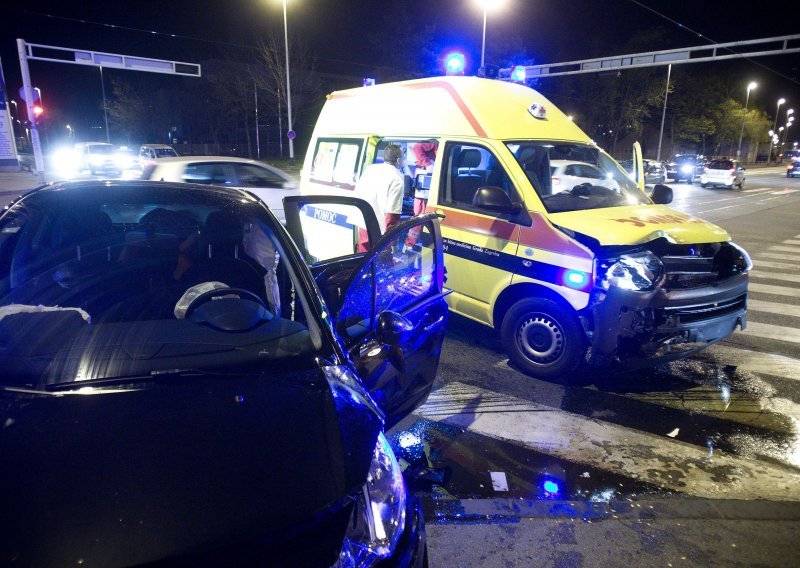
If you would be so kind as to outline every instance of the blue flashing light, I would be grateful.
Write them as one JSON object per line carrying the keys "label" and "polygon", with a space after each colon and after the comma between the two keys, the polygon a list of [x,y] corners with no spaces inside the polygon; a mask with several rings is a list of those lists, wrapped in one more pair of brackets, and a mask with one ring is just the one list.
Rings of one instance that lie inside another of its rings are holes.
{"label": "blue flashing light", "polygon": [[445,57],[445,67],[447,75],[463,74],[465,67],[465,59],[463,54],[458,52],[452,52]]}
{"label": "blue flashing light", "polygon": [[544,481],[543,487],[546,493],[551,494],[557,494],[560,490],[559,485],[555,482],[551,480]]}
{"label": "blue flashing light", "polygon": [[582,287],[586,284],[588,279],[586,273],[578,271],[573,270],[569,270],[566,274],[565,279],[567,284],[572,287],[578,288]]}
{"label": "blue flashing light", "polygon": [[525,82],[526,78],[526,71],[524,66],[519,65],[514,67],[511,76],[511,80],[517,82]]}

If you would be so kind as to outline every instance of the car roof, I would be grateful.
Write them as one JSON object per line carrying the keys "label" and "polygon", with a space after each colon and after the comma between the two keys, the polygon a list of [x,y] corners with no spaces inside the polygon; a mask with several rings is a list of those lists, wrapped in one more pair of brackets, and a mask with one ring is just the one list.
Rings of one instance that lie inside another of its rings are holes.
{"label": "car roof", "polygon": [[145,180],[81,180],[50,183],[32,190],[24,194],[23,198],[33,194],[57,192],[75,192],[97,190],[104,190],[109,188],[128,187],[154,187],[172,189],[179,191],[201,191],[206,193],[231,196],[235,192],[236,198],[245,197],[249,199],[258,200],[246,191],[234,187],[213,185],[163,181]]}
{"label": "car roof", "polygon": [[175,149],[171,146],[166,144],[142,144],[138,147],[143,148],[149,148],[168,149]]}

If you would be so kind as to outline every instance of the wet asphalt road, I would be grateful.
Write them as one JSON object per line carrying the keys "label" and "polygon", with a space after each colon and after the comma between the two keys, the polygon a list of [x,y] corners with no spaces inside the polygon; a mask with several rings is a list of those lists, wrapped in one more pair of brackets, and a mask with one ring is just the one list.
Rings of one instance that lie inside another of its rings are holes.
{"label": "wet asphalt road", "polygon": [[684,360],[629,374],[587,372],[554,382],[531,379],[510,365],[496,336],[487,328],[458,316],[451,317],[436,385],[426,405],[393,430],[392,443],[423,501],[427,520],[431,566],[619,566],[800,565],[795,534],[800,534],[800,262],[800,179],[786,179],[782,169],[750,171],[743,192],[673,184],[675,208],[722,225],[751,253],[755,266],[751,280],[747,330]]}

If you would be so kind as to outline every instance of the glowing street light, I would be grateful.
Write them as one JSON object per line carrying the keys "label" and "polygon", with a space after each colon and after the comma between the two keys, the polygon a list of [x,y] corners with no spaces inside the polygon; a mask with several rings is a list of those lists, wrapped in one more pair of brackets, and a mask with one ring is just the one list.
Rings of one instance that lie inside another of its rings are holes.
{"label": "glowing street light", "polygon": [[768,155],[768,164],[771,160],[773,148],[772,137],[774,136],[774,132],[777,126],[777,120],[779,112],[780,107],[786,102],[785,98],[780,98],[777,102],[776,112],[774,121],[773,128],[769,133],[770,137],[771,137],[770,148]]}
{"label": "glowing street light", "polygon": [[758,87],[756,82],[752,82],[748,84],[747,89],[746,103],[745,104],[742,123],[737,151],[737,160],[740,158],[743,133],[746,117],[748,105],[749,101],[750,91]]}
{"label": "glowing street light", "polygon": [[291,103],[290,80],[289,53],[288,33],[287,14],[287,0],[282,0],[283,8],[284,33],[285,51],[286,75],[286,86],[287,108],[288,128],[287,135],[289,142],[289,155],[290,159],[294,159],[294,146],[293,148],[294,132],[292,126],[292,114]]}
{"label": "glowing street light", "polygon": [[489,10],[493,10],[502,6],[505,2],[505,0],[477,0],[477,3],[483,8],[483,33],[482,38],[481,61],[481,66],[483,69],[485,62],[485,45],[486,35],[487,13]]}

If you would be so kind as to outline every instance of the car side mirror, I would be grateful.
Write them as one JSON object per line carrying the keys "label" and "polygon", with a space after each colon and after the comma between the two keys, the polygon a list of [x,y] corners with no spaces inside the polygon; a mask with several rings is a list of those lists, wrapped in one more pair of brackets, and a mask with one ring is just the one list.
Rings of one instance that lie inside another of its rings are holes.
{"label": "car side mirror", "polygon": [[380,313],[378,317],[376,329],[376,337],[378,341],[386,345],[394,346],[399,344],[403,339],[406,334],[412,332],[414,327],[410,320],[394,311],[387,310]]}
{"label": "car side mirror", "polygon": [[672,202],[673,198],[673,191],[669,186],[661,184],[656,184],[651,195],[651,198],[655,204],[668,204]]}
{"label": "car side mirror", "polygon": [[500,213],[517,214],[522,211],[522,205],[518,203],[513,203],[508,195],[502,188],[494,186],[486,186],[478,189],[475,193],[473,199],[473,205],[481,208]]}

